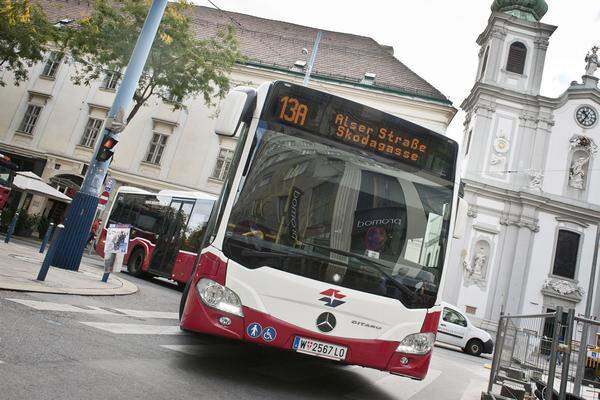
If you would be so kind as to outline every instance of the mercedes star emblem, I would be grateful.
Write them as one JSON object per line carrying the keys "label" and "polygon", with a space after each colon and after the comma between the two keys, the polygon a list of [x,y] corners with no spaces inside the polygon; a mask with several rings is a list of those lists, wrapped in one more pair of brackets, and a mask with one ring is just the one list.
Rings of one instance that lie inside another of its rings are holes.
{"label": "mercedes star emblem", "polygon": [[336,320],[335,316],[331,313],[327,312],[323,312],[325,313],[320,314],[317,319],[316,321],[316,325],[319,330],[326,333],[331,331],[335,328],[336,324]]}

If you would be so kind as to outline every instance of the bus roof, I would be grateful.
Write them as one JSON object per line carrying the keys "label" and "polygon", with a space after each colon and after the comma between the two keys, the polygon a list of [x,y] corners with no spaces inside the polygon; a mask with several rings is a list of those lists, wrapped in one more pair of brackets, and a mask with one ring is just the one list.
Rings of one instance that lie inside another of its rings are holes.
{"label": "bus roof", "polygon": [[121,186],[118,191],[121,193],[144,194],[148,195],[163,196],[177,198],[188,198],[197,199],[216,200],[218,196],[200,191],[189,191],[167,190],[162,190],[158,192],[153,192],[142,189],[136,187],[128,186]]}

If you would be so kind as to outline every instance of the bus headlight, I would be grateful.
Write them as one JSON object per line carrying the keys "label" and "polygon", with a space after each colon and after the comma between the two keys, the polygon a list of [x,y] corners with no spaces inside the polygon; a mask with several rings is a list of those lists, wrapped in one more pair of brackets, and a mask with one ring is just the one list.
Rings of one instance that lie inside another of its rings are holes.
{"label": "bus headlight", "polygon": [[196,288],[203,303],[212,308],[228,313],[243,317],[242,304],[237,294],[230,289],[210,279],[203,278],[198,281]]}
{"label": "bus headlight", "polygon": [[428,353],[432,350],[435,339],[434,333],[417,333],[406,336],[401,342],[397,348],[396,351],[401,353],[423,355]]}

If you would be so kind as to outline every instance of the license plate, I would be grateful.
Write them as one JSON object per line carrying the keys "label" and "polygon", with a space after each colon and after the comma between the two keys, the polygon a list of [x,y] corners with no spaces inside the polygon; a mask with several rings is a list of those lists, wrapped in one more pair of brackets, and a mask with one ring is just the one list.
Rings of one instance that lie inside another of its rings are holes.
{"label": "license plate", "polygon": [[334,360],[344,360],[347,353],[347,347],[335,345],[318,341],[311,339],[296,336],[293,343],[293,349],[298,352],[317,356]]}

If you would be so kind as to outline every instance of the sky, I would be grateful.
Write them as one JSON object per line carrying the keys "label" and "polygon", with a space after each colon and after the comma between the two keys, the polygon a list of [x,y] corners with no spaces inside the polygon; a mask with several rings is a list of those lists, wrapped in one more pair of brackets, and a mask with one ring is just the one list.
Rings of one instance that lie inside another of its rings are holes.
{"label": "sky", "polygon": [[[324,29],[368,36],[383,44],[393,46],[397,58],[447,96],[458,110],[473,85],[477,67],[478,46],[475,42],[479,34],[485,29],[490,13],[491,0],[371,0],[367,1],[349,0],[306,0],[294,2],[287,0],[211,0],[222,9]],[[541,92],[543,96],[556,97],[566,90],[571,81],[580,80],[585,68],[584,56],[594,44],[600,45],[600,2],[596,0],[546,0],[550,9],[541,22],[559,26],[550,40]],[[464,113],[458,112],[448,129],[448,135],[461,142]],[[208,0],[192,0],[197,4],[212,7]]]}

